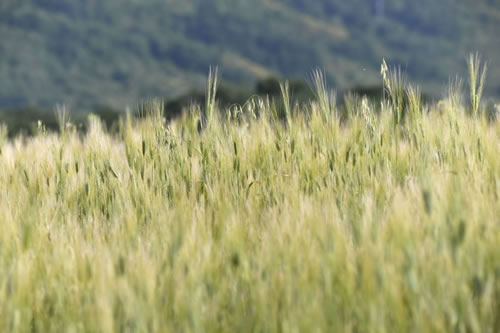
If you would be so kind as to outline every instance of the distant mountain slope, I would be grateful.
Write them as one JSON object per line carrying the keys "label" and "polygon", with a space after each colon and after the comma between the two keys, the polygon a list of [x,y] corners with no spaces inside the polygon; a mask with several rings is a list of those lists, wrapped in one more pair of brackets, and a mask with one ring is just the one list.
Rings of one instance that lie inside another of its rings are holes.
{"label": "distant mountain slope", "polygon": [[235,82],[246,82],[272,75],[303,77],[317,66],[325,70],[332,84],[339,88],[360,84],[373,84],[379,82],[378,69],[383,57],[406,68],[412,79],[422,84],[425,91],[432,93],[447,82],[448,77],[463,72],[466,53],[477,50],[490,60],[489,93],[500,95],[500,67],[500,3],[496,1],[422,0],[418,1],[386,0],[152,0],[145,1],[131,0],[5,0],[0,3],[0,107],[30,104],[49,106],[59,102],[81,107],[96,104],[123,106],[151,96],[172,96],[202,84],[210,65],[221,65],[224,79]]}

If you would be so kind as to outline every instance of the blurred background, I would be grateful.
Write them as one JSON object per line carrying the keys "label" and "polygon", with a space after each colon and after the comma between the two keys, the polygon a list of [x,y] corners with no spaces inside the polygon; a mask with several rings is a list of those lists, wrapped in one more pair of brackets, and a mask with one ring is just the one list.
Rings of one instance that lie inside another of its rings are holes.
{"label": "blurred background", "polygon": [[310,93],[304,81],[316,67],[325,71],[330,86],[342,94],[347,90],[381,91],[380,65],[383,58],[390,64],[399,65],[406,71],[410,80],[420,86],[426,95],[437,98],[445,91],[449,80],[457,75],[466,78],[466,55],[477,50],[489,65],[485,94],[491,98],[500,96],[500,27],[500,0],[176,0],[0,0],[0,119],[11,124],[11,130],[37,118],[50,117],[56,104],[67,104],[74,113],[99,112],[112,115],[151,97],[166,99],[167,112],[175,115],[185,102],[204,98],[202,93],[210,66],[219,66],[222,76],[221,99],[227,99],[227,103],[243,102],[253,94],[274,94],[278,79],[289,78],[298,97]]}

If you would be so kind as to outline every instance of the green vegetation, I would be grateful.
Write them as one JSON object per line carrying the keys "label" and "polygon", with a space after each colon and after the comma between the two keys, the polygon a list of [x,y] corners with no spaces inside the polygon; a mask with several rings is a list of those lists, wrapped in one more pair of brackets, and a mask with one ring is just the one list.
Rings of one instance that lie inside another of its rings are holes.
{"label": "green vegetation", "polygon": [[[63,109],[58,114],[60,134],[47,132],[42,122],[38,124],[36,137],[8,140],[5,125],[0,129],[0,222],[0,332],[164,332],[191,331],[222,332],[284,331],[369,332],[496,332],[500,330],[500,201],[500,122],[488,117],[481,106],[477,114],[461,103],[457,91],[436,104],[422,105],[418,88],[404,87],[403,117],[394,117],[400,105],[392,87],[380,107],[365,97],[351,95],[345,109],[338,108],[321,72],[313,75],[317,99],[307,105],[291,104],[286,84],[282,84],[282,102],[255,97],[243,105],[220,109],[215,101],[218,76],[211,76],[205,107],[193,106],[189,112],[170,122],[164,122],[163,103],[156,101],[143,104],[140,119],[123,118],[114,136],[106,131],[98,117],[90,116],[86,134],[80,136]],[[399,85],[398,76],[387,75],[385,88]],[[388,73],[397,73],[397,69],[387,67]]]}
{"label": "green vegetation", "polygon": [[[500,77],[500,66],[496,66],[500,49],[500,13],[497,0],[460,1],[410,0],[382,0],[385,4],[383,11],[375,7],[377,0],[253,0],[150,0],[146,1],[126,0],[27,0],[23,1],[5,0],[0,3],[0,109],[30,105],[52,108],[58,103],[70,105],[74,110],[90,111],[98,104],[123,109],[149,97],[172,98],[203,87],[207,68],[219,65],[223,70],[223,77],[232,83],[256,81],[272,76],[303,77],[318,65],[339,92],[357,85],[374,85],[379,83],[378,71],[380,59],[384,58],[408,70],[409,79],[420,84],[425,93],[436,97],[448,80],[448,73],[460,73],[466,53],[477,49],[491,65],[490,78]],[[489,82],[485,94],[500,96],[500,82]]]}
{"label": "green vegetation", "polygon": [[[38,121],[42,121],[48,131],[58,131],[57,108],[61,107],[56,105],[56,110],[30,106],[28,107],[20,107],[8,108],[0,112],[0,123],[4,123],[9,129],[9,136],[14,137],[20,134],[29,135],[36,134]],[[268,78],[257,82],[254,89],[248,87],[244,85],[231,85],[224,82],[217,88],[217,102],[221,108],[225,108],[237,105],[244,105],[249,99],[258,97],[276,100],[281,98],[280,81],[276,78]],[[204,104],[208,98],[207,92],[193,90],[188,93],[175,98],[168,99],[163,102],[164,115],[167,121],[180,117],[184,111],[188,110],[191,106]],[[117,129],[120,117],[124,116],[126,110],[117,109],[107,106],[96,106],[90,112],[99,117],[110,131],[114,133]],[[289,79],[290,102],[294,104],[298,103],[303,104],[314,98],[313,92],[305,80]],[[74,112],[72,121],[82,133],[87,129],[87,120],[88,112]],[[354,88],[352,93],[374,97],[379,96],[383,87],[375,87],[367,89]],[[134,108],[133,115],[137,117],[142,117],[143,105],[148,102],[141,102]]]}
{"label": "green vegetation", "polygon": [[[468,62],[469,67],[470,87],[470,98],[472,106],[472,111],[475,116],[478,113],[483,92],[487,69],[487,65],[485,64],[481,66],[481,61],[479,55],[475,54],[476,55],[469,55]],[[481,73],[479,77],[479,75],[481,69]]]}

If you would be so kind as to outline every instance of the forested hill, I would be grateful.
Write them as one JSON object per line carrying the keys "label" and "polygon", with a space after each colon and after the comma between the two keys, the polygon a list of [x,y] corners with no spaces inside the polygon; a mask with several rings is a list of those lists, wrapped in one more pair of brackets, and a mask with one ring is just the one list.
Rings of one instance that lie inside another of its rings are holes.
{"label": "forested hill", "polygon": [[100,104],[123,106],[151,96],[170,97],[202,85],[210,65],[220,65],[225,80],[251,84],[255,79],[278,75],[304,77],[317,66],[326,70],[330,83],[340,89],[359,84],[371,85],[379,82],[380,61],[383,57],[406,68],[412,80],[421,84],[424,91],[433,93],[446,84],[449,77],[464,71],[466,53],[477,50],[490,62],[488,93],[500,95],[500,38],[500,2],[496,0],[418,0],[206,0],[1,0],[0,5],[0,108],[27,104],[47,106],[62,102],[77,106]]}

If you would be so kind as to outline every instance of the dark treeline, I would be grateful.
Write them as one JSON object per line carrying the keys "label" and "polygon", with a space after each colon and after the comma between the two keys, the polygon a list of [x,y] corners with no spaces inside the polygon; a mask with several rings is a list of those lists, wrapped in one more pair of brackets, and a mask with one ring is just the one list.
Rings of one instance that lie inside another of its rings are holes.
{"label": "dark treeline", "polygon": [[[0,123],[7,125],[9,137],[14,137],[20,134],[27,135],[34,135],[38,130],[38,124],[40,120],[48,131],[57,131],[59,127],[55,110],[33,106],[27,106],[0,110]],[[235,105],[243,105],[254,96],[267,97],[275,101],[281,101],[282,95],[280,84],[284,81],[276,78],[268,78],[257,82],[254,87],[241,86],[222,83],[217,90],[217,102],[222,109]],[[199,105],[203,107],[206,98],[205,92],[194,90],[176,98],[164,100],[164,116],[169,121],[181,115],[183,111],[193,105]],[[306,80],[294,79],[289,79],[289,93],[293,104],[303,104],[315,99],[315,94]],[[116,130],[120,117],[126,112],[109,106],[99,105],[93,108],[90,113],[99,117],[108,130]],[[345,93],[349,93],[361,96],[366,96],[373,101],[379,101],[382,97],[382,87],[375,86],[371,87],[356,87]],[[85,131],[87,126],[87,117],[89,112],[71,112],[71,122],[76,125],[79,130]],[[140,105],[131,113],[135,117],[140,117]],[[338,104],[343,104],[343,94],[339,94]]]}
{"label": "dark treeline", "polygon": [[252,82],[270,76],[299,77],[316,66],[323,69],[330,83],[343,90],[356,85],[376,85],[380,81],[379,70],[382,59],[406,69],[410,81],[420,83],[422,91],[435,96],[442,84],[455,73],[463,77],[466,69],[464,58],[468,53],[477,51],[490,63],[488,83],[485,88],[485,96],[500,96],[500,69],[498,65],[500,46],[498,0],[457,1],[453,0],[438,1],[432,0],[409,1],[397,0],[294,0],[270,1],[199,0],[101,1],[63,0],[0,1],[0,108],[19,107],[27,104],[51,106],[60,101],[82,108],[92,108],[94,101],[102,101],[103,97],[112,105],[130,105],[149,95],[172,98],[184,92],[185,87],[201,84],[209,66],[216,65],[223,69],[225,78],[234,83]]}

